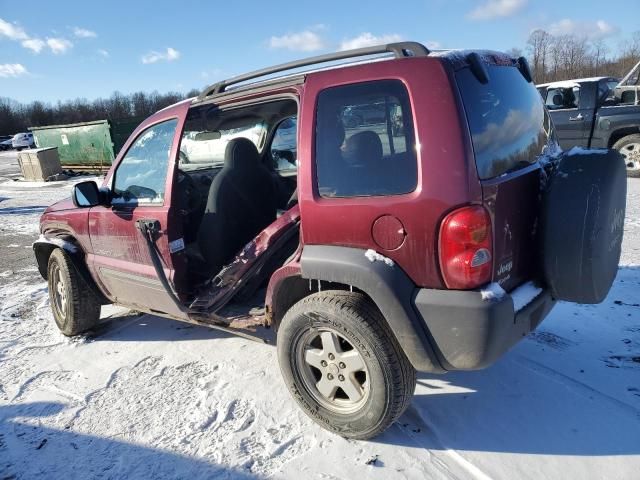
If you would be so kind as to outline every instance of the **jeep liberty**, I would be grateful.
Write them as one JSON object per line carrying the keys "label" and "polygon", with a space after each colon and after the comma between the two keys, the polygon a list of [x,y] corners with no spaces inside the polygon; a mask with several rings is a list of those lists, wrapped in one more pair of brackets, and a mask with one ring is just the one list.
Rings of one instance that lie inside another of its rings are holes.
{"label": "jeep liberty", "polygon": [[144,312],[255,337],[268,326],[277,332],[277,355],[284,382],[299,406],[321,426],[344,437],[364,439],[378,435],[400,416],[412,400],[417,373],[485,369],[542,322],[557,300],[597,304],[606,297],[618,269],[625,209],[626,175],[619,153],[608,150],[560,150],[551,119],[533,83],[526,60],[488,51],[430,51],[419,43],[407,42],[334,53],[271,67],[216,83],[194,98],[177,103],[147,118],[126,142],[100,187],[93,180],[76,184],[71,198],[50,206],[41,217],[41,236],[33,246],[39,270],[48,283],[53,317],[64,335],[77,335],[98,325],[101,305],[113,303]]}

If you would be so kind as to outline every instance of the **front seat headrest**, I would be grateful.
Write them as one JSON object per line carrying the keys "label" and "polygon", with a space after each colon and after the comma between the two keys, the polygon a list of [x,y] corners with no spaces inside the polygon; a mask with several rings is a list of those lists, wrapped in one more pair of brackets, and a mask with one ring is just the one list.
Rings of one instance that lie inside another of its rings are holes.
{"label": "front seat headrest", "polygon": [[554,94],[552,99],[554,107],[555,106],[562,106],[563,104],[563,98],[562,94],[558,93]]}
{"label": "front seat headrest", "polygon": [[254,143],[250,139],[240,137],[232,140],[226,145],[224,162],[225,168],[241,169],[246,168],[255,168],[260,161],[260,157],[257,149]]}
{"label": "front seat headrest", "polygon": [[383,156],[383,148],[379,135],[372,131],[363,131],[351,136],[346,142],[343,153],[345,160],[351,164],[355,165],[372,164],[381,160]]}

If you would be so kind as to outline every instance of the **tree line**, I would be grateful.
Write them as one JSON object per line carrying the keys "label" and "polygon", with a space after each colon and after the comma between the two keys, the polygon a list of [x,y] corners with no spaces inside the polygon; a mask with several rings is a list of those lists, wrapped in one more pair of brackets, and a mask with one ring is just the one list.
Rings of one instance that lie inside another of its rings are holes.
{"label": "tree line", "polygon": [[631,38],[620,43],[618,50],[613,55],[603,38],[591,40],[584,36],[572,35],[553,35],[542,29],[537,29],[530,34],[527,42],[526,53],[534,75],[534,80],[536,84],[587,77],[600,76],[608,76],[622,78],[640,59],[640,30],[633,33]]}
{"label": "tree line", "polygon": [[0,97],[0,135],[9,135],[20,132],[25,132],[29,127],[51,125],[78,123],[106,119],[120,119],[136,117],[144,118],[159,110],[186,98],[198,95],[199,90],[191,90],[185,94],[176,92],[170,92],[162,94],[155,91],[150,93],[140,92],[129,94],[123,94],[117,91],[108,98],[99,98],[92,101],[82,98],[65,101],[60,101],[54,104],[37,101],[25,104],[20,103],[5,97]]}
{"label": "tree line", "polygon": [[[536,29],[528,38],[524,54],[528,59],[534,74],[534,80],[536,84],[582,77],[601,76],[623,77],[640,59],[640,31],[635,32],[629,39],[621,43],[617,51],[613,55],[603,38],[592,40],[585,36],[573,35],[554,35],[542,29]],[[139,92],[126,95],[116,91],[108,98],[99,98],[91,101],[83,98],[59,102],[52,104],[39,101],[23,104],[0,96],[0,136],[26,131],[28,127],[61,124],[77,123],[105,119],[118,119],[136,117],[146,117],[159,110],[180,100],[197,95],[199,91],[193,90],[185,94],[174,92],[161,94],[156,91],[151,93]],[[523,55],[523,50],[514,47],[509,53],[517,57]]]}

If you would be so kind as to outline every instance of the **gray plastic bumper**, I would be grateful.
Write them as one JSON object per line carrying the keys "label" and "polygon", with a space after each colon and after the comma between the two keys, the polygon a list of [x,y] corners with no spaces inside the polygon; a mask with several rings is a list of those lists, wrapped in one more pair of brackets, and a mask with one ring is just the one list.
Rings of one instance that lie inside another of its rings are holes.
{"label": "gray plastic bumper", "polygon": [[489,301],[483,300],[480,291],[462,291],[419,289],[415,299],[415,306],[426,325],[435,345],[436,353],[444,369],[449,370],[473,370],[485,368],[493,363],[503,354],[530,332],[535,329],[550,311],[555,303],[548,291],[544,291],[519,311],[515,313],[512,299],[508,294],[500,298]]}

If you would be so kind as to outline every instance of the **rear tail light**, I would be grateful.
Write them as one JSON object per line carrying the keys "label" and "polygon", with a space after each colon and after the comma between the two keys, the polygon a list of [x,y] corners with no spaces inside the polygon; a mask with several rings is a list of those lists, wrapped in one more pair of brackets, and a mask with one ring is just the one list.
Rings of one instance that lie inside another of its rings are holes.
{"label": "rear tail light", "polygon": [[491,220],[486,210],[481,206],[468,206],[456,210],[447,215],[442,222],[439,237],[439,258],[441,271],[447,288],[454,289],[472,289],[491,281],[492,267],[492,245]]}

